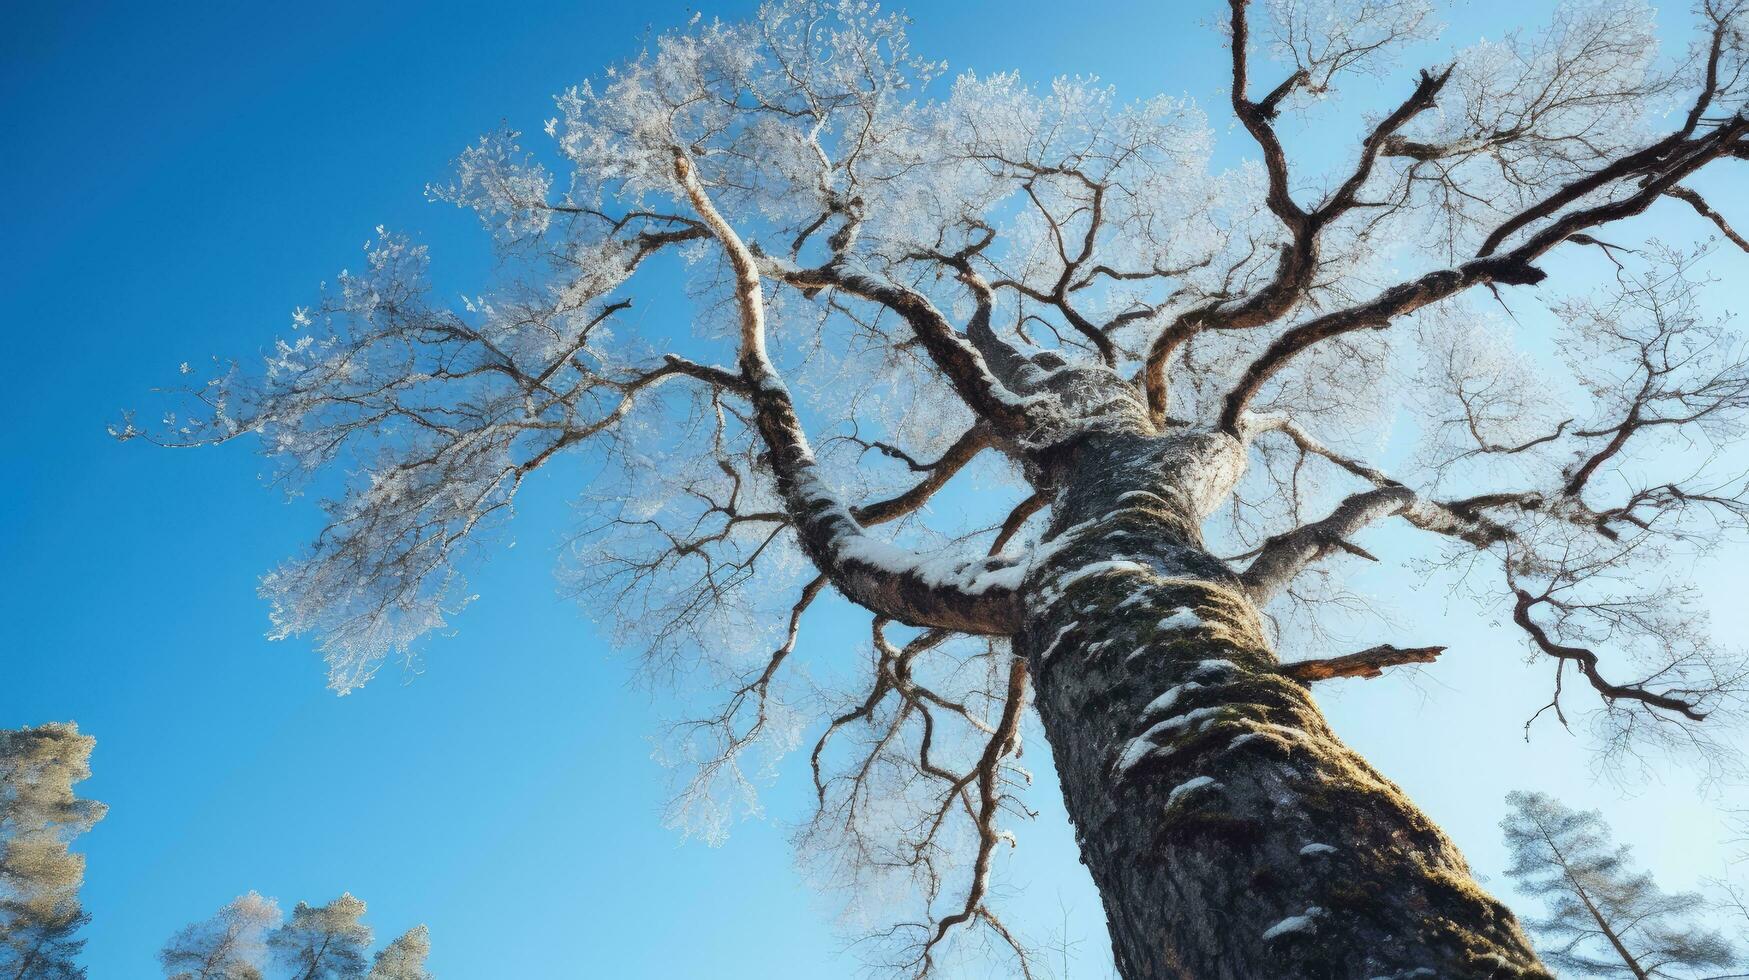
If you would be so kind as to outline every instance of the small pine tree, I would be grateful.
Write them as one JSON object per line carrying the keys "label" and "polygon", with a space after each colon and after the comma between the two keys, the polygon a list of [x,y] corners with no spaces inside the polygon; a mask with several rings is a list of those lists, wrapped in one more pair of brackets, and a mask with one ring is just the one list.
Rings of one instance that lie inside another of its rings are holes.
{"label": "small pine tree", "polygon": [[103,804],[78,798],[72,786],[90,776],[89,757],[96,740],[79,732],[75,723],[52,723],[38,727],[0,731],[0,976],[53,980],[81,980],[86,972],[74,962],[85,942],[76,935],[89,919],[76,897],[83,880],[84,857],[69,851],[70,840],[91,828],[106,812]]}
{"label": "small pine tree", "polygon": [[1574,811],[1544,793],[1513,792],[1506,799],[1511,811],[1501,824],[1513,861],[1507,872],[1521,891],[1544,900],[1547,917],[1527,920],[1547,962],[1566,976],[1692,979],[1698,970],[1733,966],[1737,953],[1722,935],[1695,922],[1705,903],[1697,893],[1667,894],[1659,889],[1649,874],[1632,870],[1628,847],[1613,844],[1609,828],[1597,811]]}
{"label": "small pine tree", "polygon": [[296,905],[289,920],[268,937],[267,943],[277,961],[289,971],[290,980],[354,980],[365,976],[367,966],[366,951],[372,943],[372,930],[361,921],[366,909],[365,903],[346,893],[325,905],[314,906],[301,902]]}
{"label": "small pine tree", "polygon": [[208,920],[185,927],[166,944],[158,956],[169,980],[261,980],[266,933],[280,923],[282,916],[276,902],[251,891],[227,904]]}
{"label": "small pine tree", "polygon": [[430,951],[429,930],[422,924],[409,930],[376,954],[373,965],[368,976],[368,980],[432,980],[432,975],[426,969],[425,964]]}

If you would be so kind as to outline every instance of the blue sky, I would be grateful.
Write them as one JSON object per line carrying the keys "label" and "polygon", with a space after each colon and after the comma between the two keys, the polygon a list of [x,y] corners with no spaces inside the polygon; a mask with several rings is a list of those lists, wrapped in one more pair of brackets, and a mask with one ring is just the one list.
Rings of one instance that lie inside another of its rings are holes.
{"label": "blue sky", "polygon": [[[262,462],[247,445],[178,453],[110,441],[104,426],[174,376],[178,362],[259,350],[381,224],[417,232],[456,270],[486,269],[483,237],[469,218],[422,197],[463,144],[502,121],[536,132],[554,94],[634,50],[646,28],[685,22],[683,3],[399,4],[114,4],[13,0],[0,35],[0,185],[11,191],[0,232],[0,317],[9,356],[0,512],[0,727],[73,719],[99,740],[87,794],[111,804],[110,816],[87,839],[88,967],[96,980],[155,976],[154,953],[169,933],[251,887],[289,904],[351,891],[366,900],[383,939],[421,920],[434,932],[433,966],[445,977],[811,977],[849,974],[853,964],[822,903],[793,869],[782,824],[747,822],[720,849],[684,842],[658,824],[666,776],[649,758],[662,707],[630,682],[629,664],[556,589],[551,568],[577,486],[543,479],[521,501],[516,550],[499,553],[473,581],[481,597],[410,679],[389,671],[355,697],[334,698],[305,643],[268,644],[255,578],[310,537],[318,513],[259,485]],[[1519,726],[1544,695],[1545,673],[1524,674],[1519,645],[1437,590],[1404,596],[1399,572],[1362,576],[1361,587],[1390,593],[1411,640],[1449,643],[1454,653],[1426,673],[1324,691],[1336,727],[1449,829],[1485,876],[1503,866],[1495,827],[1507,789],[1536,786],[1608,811],[1619,831],[1675,887],[1719,870],[1721,829],[1690,774],[1676,769],[1628,791],[1594,779],[1581,741],[1547,728],[1526,745]],[[1189,93],[1219,113],[1224,55],[1205,26],[1211,4],[1085,2],[1068,18],[1056,2],[914,5],[916,50],[963,70],[1098,74],[1128,95]],[[1055,801],[1040,793],[1041,819],[1022,827],[1007,889],[1040,938],[1078,942],[1072,976],[1105,976],[1102,918]],[[1482,2],[1452,15],[1452,40],[1499,33],[1536,5]],[[1742,636],[1749,614],[1721,600],[1748,587],[1738,560],[1704,568],[1723,628]],[[863,637],[853,619],[827,614],[820,649]],[[773,815],[796,816],[802,797],[793,778],[770,794]],[[1341,151],[1332,134],[1297,134],[1312,159]],[[1375,551],[1416,545],[1387,529],[1370,538]],[[1228,131],[1222,155],[1234,160],[1248,145]],[[706,12],[734,16],[749,5],[725,3]],[[1671,236],[1699,231],[1671,216]]]}

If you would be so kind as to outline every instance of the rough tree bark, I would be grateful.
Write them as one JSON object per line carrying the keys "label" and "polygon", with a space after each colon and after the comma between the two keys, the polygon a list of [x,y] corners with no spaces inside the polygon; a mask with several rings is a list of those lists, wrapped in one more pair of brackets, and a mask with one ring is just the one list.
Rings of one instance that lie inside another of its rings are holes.
{"label": "rough tree bark", "polygon": [[1088,439],[1055,461],[1053,484],[1061,488],[1052,534],[1075,536],[1027,583],[1027,620],[1015,646],[1031,663],[1041,712],[1081,851],[1103,897],[1119,970],[1126,979],[1209,978],[1547,977],[1510,910],[1480,889],[1453,843],[1390,782],[1334,736],[1304,686],[1284,676],[1261,630],[1258,613],[1230,571],[1201,548],[1197,498],[1221,463],[1243,451],[1224,436],[1109,435]]}

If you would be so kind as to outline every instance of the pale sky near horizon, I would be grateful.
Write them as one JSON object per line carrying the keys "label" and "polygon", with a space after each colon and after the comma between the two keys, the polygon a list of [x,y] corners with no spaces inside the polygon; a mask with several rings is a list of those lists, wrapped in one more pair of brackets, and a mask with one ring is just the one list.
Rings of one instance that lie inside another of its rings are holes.
{"label": "pale sky near horizon", "polygon": [[[356,696],[334,698],[306,641],[268,644],[256,578],[310,538],[320,513],[259,484],[263,461],[245,444],[184,453],[113,442],[104,427],[174,378],[178,363],[258,352],[381,224],[418,233],[454,269],[485,270],[484,238],[471,217],[423,198],[460,148],[502,121],[537,135],[555,93],[636,51],[645,30],[685,23],[687,3],[136,4],[12,0],[0,16],[0,184],[13,192],[0,232],[0,316],[12,362],[1,401],[8,430],[0,510],[0,728],[71,719],[99,740],[85,794],[111,805],[108,817],[77,848],[87,854],[88,964],[93,980],[157,977],[155,952],[170,933],[250,888],[291,904],[358,894],[383,940],[422,920],[433,930],[432,968],[446,978],[824,977],[855,972],[831,910],[792,866],[787,831],[808,797],[804,752],[767,796],[770,821],[745,821],[720,848],[685,841],[659,824],[667,776],[650,758],[665,706],[631,682],[630,661],[556,588],[552,571],[581,468],[546,473],[519,502],[515,539],[471,579],[481,599],[430,645],[416,677],[390,669]],[[1452,652],[1429,670],[1319,689],[1337,730],[1441,823],[1506,899],[1498,824],[1507,790],[1537,787],[1605,815],[1669,888],[1691,888],[1730,856],[1718,803],[1749,807],[1741,786],[1703,795],[1694,771],[1671,766],[1627,786],[1596,778],[1585,739],[1544,723],[1527,743],[1521,724],[1547,696],[1548,671],[1525,669],[1520,641],[1438,587],[1410,590],[1415,574],[1382,566],[1354,579],[1391,609],[1398,632],[1361,641],[1446,643]],[[1211,28],[1213,1],[1060,3],[913,3],[914,49],[960,70],[1099,75],[1126,96],[1189,94],[1210,110],[1227,163],[1252,152],[1223,110],[1225,53]],[[1038,941],[1071,946],[1070,976],[1105,977],[1110,967],[1101,913],[1048,780],[1003,877],[1002,893]],[[1749,635],[1747,551],[1739,546],[1700,570],[1719,631]],[[1453,45],[1541,21],[1549,4],[1476,0],[1446,16]],[[864,641],[859,621],[828,609],[801,650],[827,656]],[[1317,162],[1343,153],[1348,128],[1291,128],[1292,147]],[[1719,303],[1742,306],[1747,258],[1720,256]],[[1676,242],[1706,235],[1692,215],[1660,210],[1650,225]],[[1365,540],[1376,554],[1410,553],[1423,545],[1402,529],[1379,528]],[[1721,208],[1749,225],[1749,193],[1715,181]],[[708,15],[743,16],[751,3],[708,5]]]}

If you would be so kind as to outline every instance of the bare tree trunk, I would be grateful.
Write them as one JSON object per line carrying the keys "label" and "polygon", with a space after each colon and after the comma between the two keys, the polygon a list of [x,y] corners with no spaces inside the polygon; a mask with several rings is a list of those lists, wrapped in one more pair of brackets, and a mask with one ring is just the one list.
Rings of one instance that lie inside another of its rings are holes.
{"label": "bare tree trunk", "polygon": [[1058,497],[1054,532],[1080,528],[1028,584],[1029,618],[1016,646],[1032,663],[1041,711],[1082,852],[1104,899],[1119,968],[1126,980],[1165,978],[1547,978],[1510,910],[1481,890],[1450,840],[1392,784],[1334,736],[1304,687],[1279,673],[1254,608],[1223,565],[1201,550],[1195,501],[1209,461],[1183,442],[1115,435],[1090,441],[1055,463]]}

